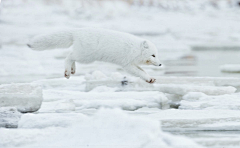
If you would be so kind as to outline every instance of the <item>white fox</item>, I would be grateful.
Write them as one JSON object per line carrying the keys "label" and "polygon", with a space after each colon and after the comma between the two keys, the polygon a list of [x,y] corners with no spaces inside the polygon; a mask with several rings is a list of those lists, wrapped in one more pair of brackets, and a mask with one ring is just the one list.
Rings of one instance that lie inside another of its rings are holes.
{"label": "white fox", "polygon": [[67,48],[73,45],[73,49],[65,59],[65,77],[69,79],[70,74],[74,74],[76,70],[75,61],[82,63],[90,63],[96,61],[101,61],[113,63],[122,66],[125,70],[131,74],[139,77],[149,83],[154,83],[156,79],[152,78],[141,68],[137,65],[144,64],[152,64],[156,66],[161,66],[158,56],[157,50],[154,44],[149,41],[135,36],[130,34],[126,33],[103,29],[91,28],[82,28],[80,29],[75,29],[58,32],[46,35],[38,36],[32,39],[32,41],[27,45],[34,50],[41,50],[59,48]]}

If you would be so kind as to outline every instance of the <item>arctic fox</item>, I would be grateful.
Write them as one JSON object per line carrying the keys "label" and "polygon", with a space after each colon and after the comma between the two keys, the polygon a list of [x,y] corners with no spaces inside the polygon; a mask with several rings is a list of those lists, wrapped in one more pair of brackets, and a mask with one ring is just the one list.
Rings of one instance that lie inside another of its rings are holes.
{"label": "arctic fox", "polygon": [[46,35],[38,36],[32,39],[28,45],[28,46],[34,50],[41,50],[59,48],[67,48],[73,45],[73,49],[65,59],[65,77],[69,79],[70,74],[74,74],[76,70],[75,61],[82,63],[90,63],[96,61],[102,61],[117,64],[123,67],[127,72],[131,74],[139,77],[149,83],[154,83],[156,79],[151,77],[141,68],[137,65],[144,64],[153,65],[157,66],[161,66],[160,62],[158,58],[158,53],[156,48],[154,44],[149,41],[135,36],[130,34],[121,32],[104,29],[90,28],[82,28],[78,29],[67,30]]}

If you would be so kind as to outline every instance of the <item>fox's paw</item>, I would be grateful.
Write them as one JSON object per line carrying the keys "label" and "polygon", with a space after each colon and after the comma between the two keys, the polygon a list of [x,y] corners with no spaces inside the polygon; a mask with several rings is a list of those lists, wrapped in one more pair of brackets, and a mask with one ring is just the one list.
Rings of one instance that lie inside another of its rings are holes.
{"label": "fox's paw", "polygon": [[65,74],[65,76],[68,80],[70,77],[70,71],[69,73],[66,69]]}
{"label": "fox's paw", "polygon": [[72,67],[71,70],[71,74],[75,74],[76,70],[75,67]]}
{"label": "fox's paw", "polygon": [[151,79],[150,80],[145,81],[149,83],[153,83],[157,80],[153,78],[149,78]]}
{"label": "fox's paw", "polygon": [[71,70],[71,74],[75,74],[75,68],[72,67]]}
{"label": "fox's paw", "polygon": [[73,62],[71,68],[71,74],[75,74],[76,70],[75,62]]}

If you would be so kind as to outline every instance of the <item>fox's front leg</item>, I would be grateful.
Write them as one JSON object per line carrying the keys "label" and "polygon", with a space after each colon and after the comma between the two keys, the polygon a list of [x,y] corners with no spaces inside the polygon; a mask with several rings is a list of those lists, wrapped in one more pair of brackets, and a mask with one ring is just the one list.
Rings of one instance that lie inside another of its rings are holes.
{"label": "fox's front leg", "polygon": [[71,54],[70,54],[66,57],[65,62],[65,70],[64,75],[68,80],[70,77],[71,72],[73,75],[75,72],[75,62],[76,61],[72,60]]}
{"label": "fox's front leg", "polygon": [[141,78],[147,82],[149,83],[153,83],[157,80],[155,79],[150,77],[143,69],[138,66],[134,65],[129,65],[123,68],[125,69],[125,70],[131,74],[137,76]]}
{"label": "fox's front leg", "polygon": [[74,61],[71,67],[71,74],[75,74],[76,70],[75,62]]}

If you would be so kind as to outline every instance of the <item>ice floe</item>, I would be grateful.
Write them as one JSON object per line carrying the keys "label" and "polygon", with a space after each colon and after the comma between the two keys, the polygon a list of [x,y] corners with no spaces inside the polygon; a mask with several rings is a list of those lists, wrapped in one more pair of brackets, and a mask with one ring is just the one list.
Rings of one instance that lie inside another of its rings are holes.
{"label": "ice floe", "polygon": [[192,92],[183,96],[183,100],[180,103],[179,109],[198,109],[196,110],[204,109],[208,109],[206,110],[213,109],[223,109],[236,110],[240,110],[240,93],[228,94],[217,96],[210,96],[203,94],[205,93],[197,92]]}
{"label": "ice floe", "polygon": [[155,90],[153,91],[158,91],[166,93],[180,95],[184,95],[190,92],[202,92],[209,95],[216,95],[229,94],[234,93],[237,89],[231,86],[223,87],[225,86],[204,86],[206,85],[201,86],[197,85],[181,84],[147,84],[146,82],[136,81],[132,81],[128,82],[126,86],[122,86],[122,82],[120,81],[113,81],[109,80],[111,81],[87,81],[86,84],[86,91],[89,91],[99,86],[105,85],[109,87],[117,87],[118,89],[118,91],[150,91]]}
{"label": "ice floe", "polygon": [[[70,126],[59,126],[59,124],[66,124],[70,118],[65,116],[62,118],[63,113],[56,117],[52,114],[45,115],[32,115],[33,119],[28,115],[22,118],[20,123],[21,127],[17,130],[12,130],[0,129],[0,145],[6,148],[15,146],[27,148],[28,147],[66,147],[87,147],[98,147],[111,148],[117,146],[127,148],[138,148],[142,147],[147,148],[159,148],[157,147],[174,148],[191,147],[198,148],[202,147],[187,138],[180,136],[176,136],[163,132],[160,127],[160,121],[145,117],[138,117],[124,113],[123,111],[119,110],[102,109],[92,116],[75,116],[79,122],[75,122]],[[34,124],[31,122],[38,122],[43,123],[42,127],[36,126],[40,124]],[[75,117],[70,114],[70,117]]]}
{"label": "ice floe", "polygon": [[42,95],[42,89],[40,86],[40,85],[28,83],[14,83],[12,84],[6,84],[0,85],[0,107],[15,107],[21,112],[33,112],[38,110],[41,106],[43,98]]}
{"label": "ice floe", "polygon": [[[152,114],[150,110],[147,116],[161,121],[163,129],[169,131],[179,131],[194,130],[192,131],[201,130],[217,130],[215,131],[224,130],[228,131],[230,130],[237,131],[240,129],[239,120],[240,122],[239,111],[237,110],[220,110],[222,109],[214,110],[186,110],[171,109],[167,110],[163,110],[156,112],[152,112]],[[137,111],[138,112],[132,113],[137,115],[141,113],[141,108]]]}
{"label": "ice floe", "polygon": [[238,64],[226,64],[221,66],[220,65],[220,70],[223,72],[229,72],[232,73],[230,72],[235,73],[240,73],[240,65]]}
{"label": "ice floe", "polygon": [[[91,109],[96,109],[104,107],[107,108],[121,108],[125,110],[135,110],[139,108],[145,107],[154,108],[166,109],[169,108],[169,101],[168,99],[163,93],[155,91],[141,92],[130,92],[132,91],[124,92],[113,92],[109,91],[105,92],[85,92],[65,90],[55,90],[49,89],[51,90],[45,90],[44,93],[45,99],[44,97],[44,102],[41,109],[40,108],[40,112],[53,112],[59,110],[64,110],[65,106],[71,106],[75,103],[76,110]],[[72,102],[66,102],[67,98],[72,100]],[[65,104],[65,105],[61,107],[61,104]],[[53,108],[53,106],[57,107]],[[54,109],[58,108],[57,110]],[[71,110],[73,109],[68,109]]]}
{"label": "ice floe", "polygon": [[14,128],[18,127],[18,121],[19,121],[22,114],[19,112],[18,112],[16,108],[12,107],[0,107],[0,127]]}
{"label": "ice floe", "polygon": [[18,128],[39,128],[56,127],[69,127],[75,124],[81,123],[81,122],[87,118],[87,116],[83,114],[79,113],[57,113],[39,114],[28,113],[23,115],[22,115],[21,119],[18,123]]}

